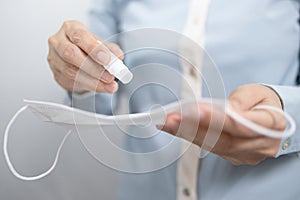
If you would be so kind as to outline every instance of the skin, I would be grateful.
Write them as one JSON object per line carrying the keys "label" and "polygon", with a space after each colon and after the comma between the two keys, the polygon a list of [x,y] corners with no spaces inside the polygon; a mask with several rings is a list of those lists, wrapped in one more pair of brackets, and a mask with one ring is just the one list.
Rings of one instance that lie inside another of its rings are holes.
{"label": "skin", "polygon": [[[55,81],[66,90],[81,93],[89,91],[93,91],[107,93],[115,93],[118,89],[118,85],[114,80],[115,77],[102,67],[110,63],[110,57],[109,50],[122,60],[124,58],[123,54],[118,45],[111,43],[104,42],[102,39],[95,36],[81,23],[77,21],[65,21],[59,31],[48,40],[49,47],[48,62],[53,73]],[[100,44],[97,42],[99,41],[103,42]]]}
{"label": "skin", "polygon": [[[210,105],[206,104],[199,104],[197,107],[199,113],[197,115],[191,114],[188,116],[181,116],[177,113],[173,113],[167,116],[166,124],[157,127],[169,133],[193,142],[195,144],[220,156],[235,165],[255,165],[267,158],[273,157],[277,154],[281,140],[263,136],[252,131],[241,125],[228,116],[224,116],[224,112],[216,110],[213,112]],[[269,128],[277,130],[283,130],[287,127],[284,118],[277,113],[264,110],[253,110],[252,108],[258,105],[267,105],[276,107],[282,109],[281,101],[277,93],[270,88],[269,87],[257,84],[250,84],[241,86],[234,90],[228,99],[229,102],[235,111],[244,117],[254,122]],[[205,136],[209,138],[219,137],[213,145],[209,144],[209,140],[204,140]],[[194,131],[195,135],[191,137],[188,131]],[[224,126],[220,125],[221,120],[225,118]],[[207,132],[209,125],[212,127],[209,132]],[[214,119],[212,122],[211,118],[214,113]]]}
{"label": "skin", "polygon": [[[124,56],[118,45],[105,42],[91,33],[83,24],[77,21],[66,21],[62,26],[59,31],[48,40],[49,48],[48,61],[56,81],[60,86],[69,91],[80,93],[91,91],[106,93],[115,93],[118,89],[118,84],[114,81],[115,77],[105,70],[103,66],[107,65],[110,61],[109,50],[122,60]],[[244,127],[223,113],[217,110],[213,111],[210,105],[206,104],[199,104],[196,109],[198,114],[191,114],[187,116],[181,116],[177,113],[173,113],[168,116],[164,125],[158,125],[157,128],[161,129],[171,134],[188,140],[199,146],[216,154],[236,165],[248,164],[253,165],[257,164],[269,157],[274,157],[277,153],[281,140],[267,137],[258,134]],[[268,87],[257,84],[251,84],[238,87],[233,91],[228,100],[235,111],[250,120],[263,126],[277,130],[284,130],[286,127],[285,121],[282,116],[273,112],[261,110],[253,110],[252,108],[258,105],[269,105],[282,109],[280,98],[273,90]],[[217,138],[216,144],[210,144],[206,138]],[[189,133],[196,132],[192,137]],[[207,132],[209,125],[212,129]],[[102,42],[100,45],[98,41]]]}

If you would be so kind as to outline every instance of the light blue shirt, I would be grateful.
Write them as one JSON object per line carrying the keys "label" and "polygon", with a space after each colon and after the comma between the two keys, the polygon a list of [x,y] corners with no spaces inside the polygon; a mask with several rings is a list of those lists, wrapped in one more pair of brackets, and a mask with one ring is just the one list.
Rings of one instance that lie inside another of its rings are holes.
{"label": "light blue shirt", "polygon": [[[299,128],[300,126],[300,89],[295,86],[296,73],[299,65],[297,56],[299,48],[299,38],[300,34],[298,21],[299,15],[299,0],[230,0],[224,1],[212,0],[210,5],[206,23],[205,40],[205,49],[216,64],[224,82],[227,97],[239,85],[250,83],[262,83],[270,85],[278,92],[282,99],[286,111],[293,115]],[[280,147],[277,158],[270,158],[255,166],[235,166],[212,153],[201,161],[198,177],[198,198],[202,200],[223,199],[233,200],[248,199],[300,199],[300,158],[297,153],[300,149],[300,129],[298,128],[296,134],[289,139],[290,145],[285,151]],[[90,29],[97,35],[105,39],[111,38],[112,35],[141,28],[158,28],[171,30],[179,33],[183,31],[188,14],[189,1],[183,0],[94,0],[90,15]],[[100,113],[111,114],[118,104],[118,99],[120,95],[133,93],[129,101],[129,112],[142,112],[149,109],[154,104],[166,104],[176,100],[176,95],[180,95],[180,82],[170,74],[157,73],[160,69],[156,66],[147,70],[142,73],[136,72],[135,76],[143,80],[158,82],[170,88],[171,92],[163,87],[149,85],[136,90],[136,85],[121,86],[117,95],[96,94],[96,111]],[[177,163],[175,162],[165,168],[154,172],[142,174],[132,174],[120,173],[118,198],[124,200],[154,200],[176,199],[176,173]],[[149,50],[126,54],[126,64],[131,67],[134,73],[134,67],[154,61],[158,63],[166,63],[174,68],[174,76],[180,69],[178,60],[167,53],[159,53]],[[150,138],[145,140],[127,136],[124,149],[133,152],[142,152],[155,151],[174,138],[162,132]],[[126,53],[133,48],[130,44],[134,39],[125,37],[113,38]],[[144,164],[131,160],[132,165],[140,166]],[[76,100],[79,106],[81,100]],[[143,38],[134,38],[142,41]],[[208,94],[204,90],[204,95]],[[286,140],[282,140],[283,145]]]}

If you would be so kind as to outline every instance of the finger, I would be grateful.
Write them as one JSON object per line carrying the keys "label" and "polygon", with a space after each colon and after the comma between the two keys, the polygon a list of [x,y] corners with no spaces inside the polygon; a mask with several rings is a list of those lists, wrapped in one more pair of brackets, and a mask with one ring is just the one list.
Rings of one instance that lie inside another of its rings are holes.
{"label": "finger", "polygon": [[216,130],[211,128],[200,126],[196,128],[194,124],[189,121],[192,118],[180,118],[180,114],[172,114],[168,116],[165,124],[162,129],[163,130],[173,135],[184,139],[194,143],[207,151],[212,152],[218,155],[223,156],[227,156],[232,158],[241,156],[240,154],[244,152],[254,152],[252,147],[255,147],[255,151],[261,151],[263,153],[267,153],[263,151],[270,151],[266,148],[271,141],[266,141],[266,139],[262,137],[249,139],[249,138],[234,137],[223,130]]}
{"label": "finger", "polygon": [[[254,109],[243,111],[239,110],[235,110],[235,112],[239,114],[241,118],[244,118],[256,124],[263,126],[263,127],[279,131],[283,131],[286,127],[286,121],[284,116],[274,111],[259,109],[255,109],[254,107]],[[261,137],[266,137],[259,133],[254,131],[246,126],[237,121],[236,121],[229,116],[227,116],[225,121],[224,130],[228,132],[233,136],[250,138]]]}
{"label": "finger", "polygon": [[[214,131],[218,133],[225,132],[231,135],[236,137],[249,138],[264,137],[259,134],[254,132],[248,128],[233,119],[229,116],[225,114],[224,108],[220,106],[206,103],[200,103],[197,108],[199,110],[197,115],[191,113],[195,112],[193,111],[188,115],[182,117],[182,120],[189,121],[190,126],[186,126],[187,129],[191,128],[195,131],[197,126],[200,129],[209,129]],[[170,133],[174,134],[178,132],[178,125],[173,127],[173,123],[169,123],[168,119],[165,124],[163,129]],[[168,118],[173,116],[168,116]],[[243,116],[246,117],[248,116]]]}
{"label": "finger", "polygon": [[[195,118],[191,117],[183,117],[178,113],[173,113],[169,115],[168,114],[165,124],[160,128],[163,130],[175,136],[180,137],[191,142],[193,142],[199,145],[201,145],[204,138],[207,132],[208,128],[206,127],[200,127],[199,125],[199,121],[195,120]],[[216,134],[212,135],[211,133],[210,141],[216,141],[218,137],[222,130],[220,128],[219,134],[215,135]]]}
{"label": "finger", "polygon": [[[229,101],[233,109],[239,114],[243,117],[252,121],[267,128],[278,130],[284,130],[286,126],[286,122],[283,116],[274,111],[262,110],[252,109],[259,105],[268,105],[277,107],[282,108],[281,102],[276,92],[266,86],[257,84],[250,84],[248,85],[240,86],[229,96]],[[251,132],[245,127],[233,121],[235,125],[236,129],[233,129],[231,133],[237,133],[235,134]]]}
{"label": "finger", "polygon": [[115,93],[118,89],[118,84],[114,81],[110,83],[105,83],[98,80],[88,75],[88,74],[81,70],[80,69],[77,73],[76,79],[74,83],[74,89],[80,88],[85,89],[89,91],[103,92],[108,93]]}
{"label": "finger", "polygon": [[68,63],[63,60],[62,59],[55,50],[54,48],[51,48],[49,52],[48,59],[47,57],[48,61],[48,62],[52,71],[56,70],[60,72],[64,70],[65,69],[67,65],[72,65]]}
{"label": "finger", "polygon": [[112,53],[120,59],[123,60],[124,58],[124,54],[120,47],[119,46],[119,45],[112,43],[105,43],[105,44],[109,49]]}
{"label": "finger", "polygon": [[70,91],[72,91],[76,92],[84,90],[100,92],[112,93],[116,92],[118,88],[118,84],[116,82],[106,83],[92,77],[90,75],[76,67],[68,63],[64,62],[61,58],[57,57],[58,58],[54,60],[56,61],[51,61],[51,65],[53,69],[53,72],[57,72],[53,75],[56,75],[55,80],[64,88]]}
{"label": "finger", "polygon": [[66,62],[81,69],[94,78],[95,78],[107,83],[111,83],[114,79],[114,76],[113,76],[107,71],[102,67],[91,59],[91,58],[86,56],[78,47],[71,43],[65,40],[62,40],[65,42],[61,42],[58,46],[56,46],[57,57],[54,52],[55,59],[56,57],[57,62]]}
{"label": "finger", "polygon": [[171,113],[171,114],[167,116],[165,123],[162,125],[157,125],[157,128],[164,131],[169,133],[173,135],[176,135],[178,131],[181,121],[181,117],[180,114],[176,113]]}
{"label": "finger", "polygon": [[99,66],[99,64],[94,61],[89,57],[83,57],[83,59],[85,59],[82,64],[79,68],[85,72],[92,77],[102,81],[102,82],[109,83],[113,82],[115,78],[113,75],[112,75],[106,70],[103,67]]}
{"label": "finger", "polygon": [[195,144],[208,151],[211,151],[220,155],[223,152],[227,149],[219,150],[225,147],[229,147],[231,142],[228,135],[221,131],[217,131],[206,127],[195,126],[194,122],[186,118],[181,118],[180,114],[172,113],[167,118],[165,125],[159,127],[164,131],[178,137],[182,138]]}
{"label": "finger", "polygon": [[222,158],[226,160],[232,164],[236,166],[239,166],[243,163],[237,159],[231,158],[233,157],[222,156]]}
{"label": "finger", "polygon": [[[209,129],[205,127],[198,126],[196,137],[193,132],[192,134],[193,129],[191,128],[190,123],[185,122],[185,118],[180,119],[180,115],[171,114],[166,121],[166,124],[163,128],[163,130],[174,135],[194,143],[207,151],[212,152],[218,155],[236,160],[245,160],[245,163],[260,160],[259,158],[272,157],[276,155],[280,144],[280,139],[264,137],[249,138],[243,137],[235,137],[228,133],[224,131],[217,131],[213,129]],[[187,127],[183,124],[187,123]],[[276,148],[269,148],[274,146]]]}
{"label": "finger", "polygon": [[60,67],[61,61],[58,61],[58,59],[61,60],[59,56],[54,48],[54,47],[56,43],[56,39],[55,41],[54,36],[53,36],[48,39],[49,47],[49,52],[47,58],[48,63],[50,67],[53,72],[56,71],[61,71]]}
{"label": "finger", "polygon": [[261,87],[256,84],[251,84],[247,85],[244,85],[240,86],[232,92],[229,98],[228,99],[231,106],[236,110],[249,110],[253,107],[259,103],[264,99],[266,95],[264,91],[265,90],[261,90]]}
{"label": "finger", "polygon": [[193,132],[195,130],[189,121],[190,118],[185,118],[180,116],[180,114],[176,114],[172,113],[168,117],[166,121],[165,126],[163,126],[163,130],[173,135],[184,139],[194,143],[207,151],[212,152],[227,159],[231,161],[239,162],[247,164],[255,164],[262,159],[266,157],[272,157],[277,154],[277,148],[269,148],[272,147],[279,147],[281,140],[272,138],[262,137],[249,138],[245,137],[236,137],[224,131],[218,131],[204,127],[199,126],[197,130],[197,134],[195,136]]}
{"label": "finger", "polygon": [[98,41],[94,35],[82,24],[75,23],[69,23],[71,24],[66,23],[65,26],[66,34],[69,39],[72,43],[80,48],[95,61],[100,64],[105,66],[109,64],[110,60],[110,53],[108,49],[102,42],[101,46],[97,41]]}
{"label": "finger", "polygon": [[233,119],[225,113],[224,109],[220,106],[211,104],[204,103],[198,105],[198,109],[201,110],[202,114],[198,117],[200,118],[194,117],[194,121],[199,121],[199,128],[209,128],[213,130],[218,132],[222,132],[223,131],[228,133],[231,135],[238,137],[242,137],[251,138],[259,137],[262,136],[258,134],[249,129]]}
{"label": "finger", "polygon": [[273,111],[260,109],[253,109],[255,110],[248,111],[244,113],[243,114],[244,117],[255,123],[265,127],[268,128],[276,130],[281,131],[285,130],[286,126],[286,121],[284,116],[277,113]]}
{"label": "finger", "polygon": [[187,115],[182,116],[178,113],[173,113],[167,116],[167,119],[165,123],[163,128],[164,130],[168,130],[168,132],[176,133],[177,131],[178,126],[171,127],[175,124],[171,123],[176,119],[178,121],[180,115],[182,120],[189,123],[190,125],[186,127],[188,128],[192,128],[195,130],[198,126],[204,128],[210,128],[221,131],[223,128],[224,123],[226,116],[224,110],[224,109],[215,105],[203,103],[204,104],[198,104],[194,106],[191,107]]}
{"label": "finger", "polygon": [[236,110],[250,110],[257,105],[260,104],[275,106],[279,108],[281,108],[281,103],[280,99],[277,94],[274,90],[266,86],[259,84],[247,84],[249,85],[245,85],[241,86],[234,90],[228,99],[232,107]]}
{"label": "finger", "polygon": [[105,46],[106,47],[116,56],[120,59],[123,60],[124,58],[124,53],[121,49],[120,46],[114,43],[106,42],[108,41],[103,40],[100,38],[96,36],[94,36],[96,39],[99,45],[100,44],[104,44]]}

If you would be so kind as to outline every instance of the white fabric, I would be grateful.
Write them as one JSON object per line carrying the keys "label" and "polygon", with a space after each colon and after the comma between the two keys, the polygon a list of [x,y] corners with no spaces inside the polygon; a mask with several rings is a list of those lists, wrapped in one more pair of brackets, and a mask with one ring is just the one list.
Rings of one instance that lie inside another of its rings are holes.
{"label": "white fabric", "polygon": [[[206,103],[213,102],[213,104],[225,111],[225,113],[248,128],[260,134],[276,138],[287,137],[291,135],[295,132],[296,125],[292,117],[287,113],[279,109],[268,106],[258,106],[253,109],[264,109],[278,112],[284,116],[289,124],[289,129],[282,131],[274,131],[254,123],[242,117],[231,109],[230,105],[227,103],[223,104],[223,102],[218,100],[204,99],[198,102],[184,101],[170,104],[159,109],[157,109],[145,113],[124,115],[110,116],[95,114],[72,108],[63,105],[45,102],[35,101],[24,101],[28,104],[21,108],[12,118],[6,128],[4,135],[4,141],[3,148],[6,161],[10,170],[17,178],[28,181],[38,180],[50,174],[54,169],[58,161],[59,155],[65,141],[72,132],[71,129],[64,137],[58,149],[56,156],[52,165],[47,171],[39,175],[31,177],[21,175],[15,169],[9,158],[8,145],[9,132],[11,127],[19,115],[28,108],[40,118],[41,120],[55,123],[75,126],[79,124],[82,125],[112,125],[119,124],[128,125],[161,124],[165,121],[167,114],[174,112],[183,113],[197,103]],[[184,183],[188,183],[193,176],[183,176]],[[193,152],[187,156],[194,155],[196,146],[193,146],[187,150]],[[74,121],[74,115],[78,115],[77,121]],[[184,184],[180,184],[181,188],[186,185]],[[183,169],[187,169],[182,165]],[[221,108],[225,105],[225,107]]]}
{"label": "white fabric", "polygon": [[8,166],[10,170],[13,174],[16,177],[22,180],[31,181],[37,180],[42,178],[48,175],[53,171],[57,164],[60,153],[61,150],[65,142],[68,137],[72,132],[71,130],[69,131],[68,132],[64,137],[58,148],[54,161],[51,167],[46,171],[36,176],[31,176],[33,177],[21,175],[17,170],[16,170],[11,161],[8,153],[8,149],[7,144],[8,146],[8,141],[9,131],[12,125],[19,115],[23,112],[28,108],[28,105],[22,107],[13,117],[10,121],[5,131],[4,138],[3,150],[6,161]]}

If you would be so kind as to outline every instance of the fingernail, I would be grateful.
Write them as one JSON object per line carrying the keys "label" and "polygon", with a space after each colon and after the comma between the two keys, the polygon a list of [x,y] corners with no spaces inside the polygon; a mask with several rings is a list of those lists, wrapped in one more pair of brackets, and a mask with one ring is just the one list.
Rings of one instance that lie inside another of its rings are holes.
{"label": "fingernail", "polygon": [[169,133],[172,129],[173,131],[173,128],[179,127],[180,123],[181,123],[182,119],[180,115],[173,115],[171,119],[167,120],[166,121],[164,125],[159,124],[155,127],[159,130],[169,131]]}
{"label": "fingernail", "polygon": [[205,111],[200,108],[196,109],[195,109],[190,112],[190,116],[191,116],[200,120],[205,118],[206,114]]}
{"label": "fingernail", "polygon": [[114,76],[109,73],[110,72],[104,71],[101,77],[101,80],[107,83],[110,83],[114,80]]}
{"label": "fingernail", "polygon": [[99,62],[100,62],[105,65],[109,63],[110,57],[108,54],[102,51],[100,51],[99,53],[98,51],[97,57]]}
{"label": "fingernail", "polygon": [[118,86],[116,82],[115,84],[106,84],[104,87],[105,91],[109,93],[113,93],[117,91],[118,90]]}
{"label": "fingernail", "polygon": [[179,124],[180,124],[182,120],[182,116],[178,114],[179,115],[174,115],[172,119],[172,123]]}
{"label": "fingernail", "polygon": [[200,108],[199,112],[199,116],[200,120],[205,118],[206,117],[206,113],[202,110]]}

